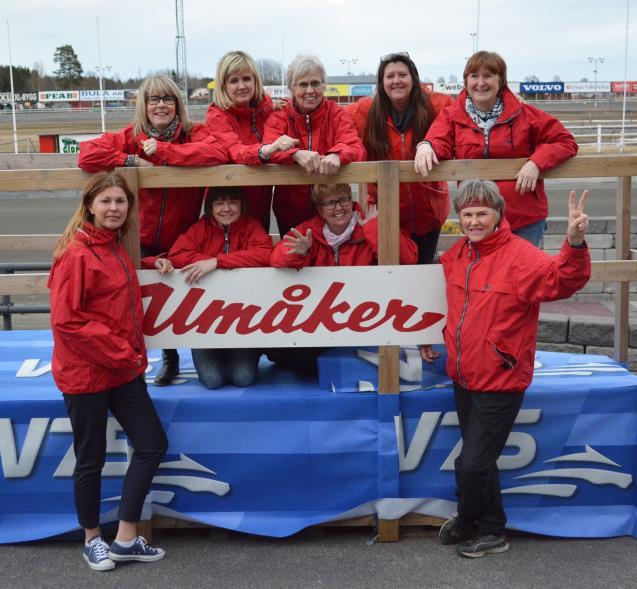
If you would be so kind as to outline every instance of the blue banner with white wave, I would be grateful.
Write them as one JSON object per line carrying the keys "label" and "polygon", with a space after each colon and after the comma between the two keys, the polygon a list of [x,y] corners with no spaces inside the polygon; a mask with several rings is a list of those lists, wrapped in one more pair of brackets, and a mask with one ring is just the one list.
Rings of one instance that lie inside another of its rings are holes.
{"label": "blue banner with white wave", "polygon": [[[230,386],[211,392],[198,384],[187,349],[181,351],[182,374],[171,387],[148,386],[171,442],[168,453],[156,476],[145,506],[144,518],[156,514],[274,537],[287,536],[313,524],[371,513],[390,520],[412,511],[443,518],[455,510],[453,461],[459,449],[459,433],[450,384],[441,359],[432,367],[422,365],[415,349],[401,349],[401,395],[376,395],[378,353],[373,349],[342,348],[330,351],[320,359],[320,382],[300,380],[262,360],[259,384],[244,390]],[[558,536],[591,537],[637,535],[634,479],[637,468],[637,378],[606,357],[547,353],[538,353],[534,380],[500,462],[506,510],[511,528]],[[72,490],[73,455],[70,428],[63,401],[50,376],[52,339],[49,331],[0,332],[0,543],[40,539],[77,529]],[[113,418],[108,427],[108,457],[103,473],[102,522],[114,521],[130,448]],[[159,354],[150,352],[149,382],[158,368]]]}

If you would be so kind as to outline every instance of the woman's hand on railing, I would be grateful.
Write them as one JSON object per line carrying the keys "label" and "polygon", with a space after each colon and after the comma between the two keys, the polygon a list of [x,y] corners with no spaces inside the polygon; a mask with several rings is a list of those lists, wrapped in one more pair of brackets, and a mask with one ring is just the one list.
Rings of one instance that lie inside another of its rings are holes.
{"label": "woman's hand on railing", "polygon": [[142,148],[145,154],[150,157],[157,151],[157,141],[154,137],[146,140],[142,144]]}
{"label": "woman's hand on railing", "polygon": [[274,153],[282,151],[286,151],[295,147],[299,144],[299,140],[286,135],[283,135],[278,138],[271,144],[266,144],[262,146],[262,153],[265,159],[269,159]]}
{"label": "woman's hand on railing", "polygon": [[438,159],[430,143],[426,142],[421,142],[417,147],[417,148],[414,160],[414,167],[416,172],[425,178],[433,168],[433,166],[439,163]]}
{"label": "woman's hand on railing", "polygon": [[537,165],[529,159],[522,167],[516,175],[515,177],[517,180],[515,190],[521,194],[524,194],[530,191],[534,191],[536,187],[540,171]]}
{"label": "woman's hand on railing", "polygon": [[305,236],[293,227],[290,232],[284,236],[284,245],[287,249],[287,254],[291,255],[294,254],[304,256],[308,254],[312,246],[313,241],[311,229],[308,229]]}
{"label": "woman's hand on railing", "polygon": [[585,190],[582,194],[578,202],[576,204],[576,194],[574,190],[570,192],[568,198],[568,216],[567,239],[570,245],[576,247],[581,246],[584,241],[588,225],[588,216],[584,212],[584,207],[590,191]]}
{"label": "woman's hand on railing", "polygon": [[324,175],[331,175],[337,173],[341,166],[340,158],[337,153],[333,153],[325,156],[320,156],[319,174]]}
{"label": "woman's hand on railing", "polygon": [[154,263],[155,267],[161,275],[165,274],[170,273],[174,270],[174,267],[170,260],[166,258],[157,258]]}
{"label": "woman's hand on railing", "polygon": [[185,282],[190,285],[196,283],[204,276],[217,268],[217,258],[211,258],[213,259],[201,260],[184,266],[181,270],[185,277]]}
{"label": "woman's hand on railing", "polygon": [[321,161],[318,152],[306,150],[299,150],[292,155],[292,159],[303,168],[309,174],[315,174],[319,173]]}

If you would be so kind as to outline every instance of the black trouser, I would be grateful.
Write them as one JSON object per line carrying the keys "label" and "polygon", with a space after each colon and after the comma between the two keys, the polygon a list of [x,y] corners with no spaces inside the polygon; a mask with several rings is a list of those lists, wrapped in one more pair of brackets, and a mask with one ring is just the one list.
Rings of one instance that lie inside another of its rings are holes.
{"label": "black trouser", "polygon": [[411,234],[411,239],[417,244],[418,250],[418,264],[432,264],[434,261],[440,233],[440,227],[422,235]]}
{"label": "black trouser", "polygon": [[101,490],[101,473],[106,457],[106,430],[109,409],[122,427],[134,450],[125,476],[118,515],[119,519],[129,522],[139,522],[144,501],[154,475],[168,447],[168,441],[149,394],[143,377],[138,377],[129,383],[97,393],[75,394],[65,394],[64,399],[71,422],[76,463],[73,476],[76,509],[80,526],[89,529],[99,526]]}
{"label": "black trouser", "polygon": [[480,534],[503,534],[505,529],[506,517],[502,504],[499,475],[497,461],[512,429],[523,400],[524,393],[479,392],[470,392],[454,382],[455,400],[463,443],[461,452],[455,462],[456,490],[458,501],[458,514],[465,522],[477,522]]}
{"label": "black trouser", "polygon": [[[162,359],[163,363],[170,362],[177,364],[179,363],[179,356],[177,350],[173,349],[163,349],[162,352]],[[141,257],[156,256],[163,252],[159,249],[152,246],[147,246],[143,244],[140,244],[140,251]]]}

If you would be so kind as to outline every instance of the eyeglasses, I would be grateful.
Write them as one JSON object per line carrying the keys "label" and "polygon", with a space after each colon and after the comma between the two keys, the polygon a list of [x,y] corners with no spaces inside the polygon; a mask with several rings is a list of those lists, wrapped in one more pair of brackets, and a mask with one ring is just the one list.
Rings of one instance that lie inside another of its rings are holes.
{"label": "eyeglasses", "polygon": [[152,95],[147,97],[147,103],[151,105],[158,105],[162,100],[165,105],[176,105],[176,97],[171,95],[167,95],[161,96]]}
{"label": "eyeglasses", "polygon": [[352,204],[352,200],[351,197],[346,196],[338,199],[329,200],[325,201],[320,205],[327,211],[331,211],[335,210],[337,205],[343,208],[345,208]]}
{"label": "eyeglasses", "polygon": [[395,52],[381,56],[380,61],[382,63],[389,61],[394,61],[396,57],[403,57],[409,59],[411,62],[411,59],[408,53],[409,52]]}
{"label": "eyeglasses", "polygon": [[310,82],[304,82],[296,83],[295,85],[304,91],[311,87],[311,88],[316,90],[324,84],[324,81],[314,80]]}

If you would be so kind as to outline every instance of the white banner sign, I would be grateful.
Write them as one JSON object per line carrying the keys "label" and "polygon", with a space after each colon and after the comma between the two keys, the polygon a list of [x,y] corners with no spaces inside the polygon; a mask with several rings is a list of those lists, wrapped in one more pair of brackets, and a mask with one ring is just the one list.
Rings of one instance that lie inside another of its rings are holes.
{"label": "white banner sign", "polygon": [[438,92],[450,94],[459,94],[463,89],[465,85],[461,82],[445,82],[441,83],[437,81],[434,85],[434,91]]}
{"label": "white banner sign", "polygon": [[79,91],[67,90],[69,91],[43,91],[39,92],[39,101],[42,102],[71,101],[79,101]]}
{"label": "white banner sign", "polygon": [[611,82],[564,82],[564,92],[569,93],[583,93],[606,92],[611,92]]}
{"label": "white banner sign", "polygon": [[[38,100],[38,94],[35,92],[28,92],[24,93],[15,93],[14,96],[15,102],[34,102]],[[0,103],[11,103],[11,92],[0,92]]]}
{"label": "white banner sign", "polygon": [[284,86],[265,86],[264,91],[273,98],[287,98],[291,96],[288,88]]}
{"label": "white banner sign", "polygon": [[442,331],[446,316],[445,282],[442,267],[438,265],[416,265],[410,266],[307,268],[300,271],[287,269],[259,268],[235,270],[217,270],[207,275],[197,285],[188,286],[179,270],[163,277],[153,270],[138,271],[145,307],[144,330],[146,345],[151,348],[241,348],[406,345],[443,342]]}
{"label": "white banner sign", "polygon": [[79,142],[100,137],[100,134],[90,133],[85,133],[83,134],[75,134],[71,135],[65,134],[58,135],[58,153],[75,154],[79,153]]}
{"label": "white banner sign", "polygon": [[101,90],[101,94],[99,90],[82,90],[79,92],[80,100],[100,100],[100,94],[102,95],[104,100],[124,100],[124,90]]}

